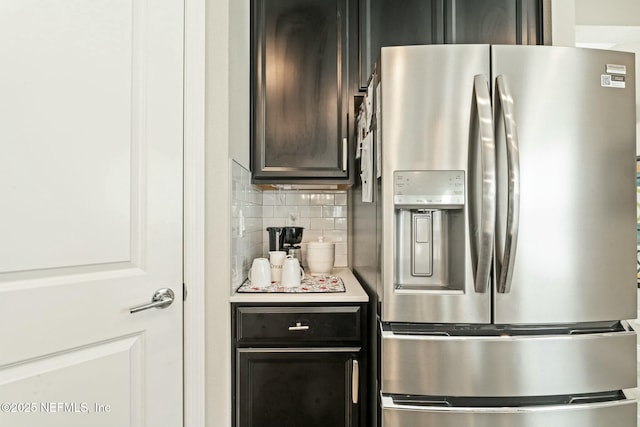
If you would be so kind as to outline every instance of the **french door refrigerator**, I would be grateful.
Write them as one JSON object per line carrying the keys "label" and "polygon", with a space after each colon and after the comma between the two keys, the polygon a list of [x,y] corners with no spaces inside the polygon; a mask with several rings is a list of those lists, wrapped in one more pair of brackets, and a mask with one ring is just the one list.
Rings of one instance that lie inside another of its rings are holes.
{"label": "french door refrigerator", "polygon": [[[379,307],[379,384],[380,416],[382,427],[557,427],[635,427],[637,403],[622,391],[636,386],[636,334],[623,319],[636,318],[635,95],[634,55],[620,52],[543,46],[467,45],[383,47],[372,85],[376,86],[376,148],[381,168],[373,204],[354,203],[354,272],[377,292]],[[376,223],[376,238],[370,235]]]}

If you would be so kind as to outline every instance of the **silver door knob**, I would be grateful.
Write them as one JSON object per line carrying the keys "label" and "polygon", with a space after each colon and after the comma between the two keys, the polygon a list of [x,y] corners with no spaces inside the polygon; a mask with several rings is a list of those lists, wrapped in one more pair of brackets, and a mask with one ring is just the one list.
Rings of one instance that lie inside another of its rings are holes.
{"label": "silver door knob", "polygon": [[152,298],[152,301],[149,303],[130,308],[130,312],[131,314],[135,313],[152,308],[158,308],[163,309],[171,305],[175,297],[174,293],[171,289],[167,288],[163,288],[156,291]]}

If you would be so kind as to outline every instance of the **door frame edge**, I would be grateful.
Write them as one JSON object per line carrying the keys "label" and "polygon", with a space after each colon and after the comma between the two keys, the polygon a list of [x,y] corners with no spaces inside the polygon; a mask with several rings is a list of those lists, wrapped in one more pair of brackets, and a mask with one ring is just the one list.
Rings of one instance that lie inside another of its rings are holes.
{"label": "door frame edge", "polygon": [[183,117],[184,123],[183,134],[184,154],[183,257],[183,281],[188,288],[188,299],[184,302],[183,323],[183,426],[196,427],[204,427],[206,410],[205,375],[205,178],[205,58],[206,0],[184,0],[184,36]]}

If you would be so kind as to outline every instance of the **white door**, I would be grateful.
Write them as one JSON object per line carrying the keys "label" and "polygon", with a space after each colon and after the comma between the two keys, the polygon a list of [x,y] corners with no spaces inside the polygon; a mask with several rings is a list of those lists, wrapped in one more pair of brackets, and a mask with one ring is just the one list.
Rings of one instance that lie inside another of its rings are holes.
{"label": "white door", "polygon": [[[182,160],[183,0],[0,0],[0,281],[0,426],[58,427],[85,426],[182,426]],[[150,302],[156,289],[171,288],[176,295],[173,304],[163,309],[154,308],[130,314],[131,307]]]}

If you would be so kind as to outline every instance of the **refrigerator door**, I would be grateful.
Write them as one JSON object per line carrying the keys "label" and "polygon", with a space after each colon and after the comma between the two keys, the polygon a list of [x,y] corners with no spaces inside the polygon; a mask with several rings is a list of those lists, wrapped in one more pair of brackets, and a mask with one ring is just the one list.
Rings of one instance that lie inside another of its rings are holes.
{"label": "refrigerator door", "polygon": [[[494,159],[492,118],[489,87],[489,45],[431,45],[382,48],[380,64],[381,106],[377,124],[381,129],[382,171],[382,269],[383,289],[381,315],[382,321],[407,322],[486,323],[491,321],[491,292],[488,284],[493,240],[493,216],[486,199],[495,198],[494,167],[486,162]],[[468,199],[468,194],[473,194],[478,203]],[[448,197],[457,191],[459,197]],[[476,207],[480,213],[469,212]]]}
{"label": "refrigerator door", "polygon": [[496,135],[498,195],[495,268],[496,282],[494,322],[498,324],[551,324],[636,318],[636,302],[635,111],[635,74],[633,53],[541,46],[492,46],[492,70]]}
{"label": "refrigerator door", "polygon": [[396,405],[390,396],[381,395],[382,417],[382,427],[417,427],[428,426],[451,427],[554,427],[558,426],[601,427],[635,427],[637,420],[637,404],[635,400],[625,399],[594,403],[559,405],[550,405],[527,407],[455,407],[408,405]]}

